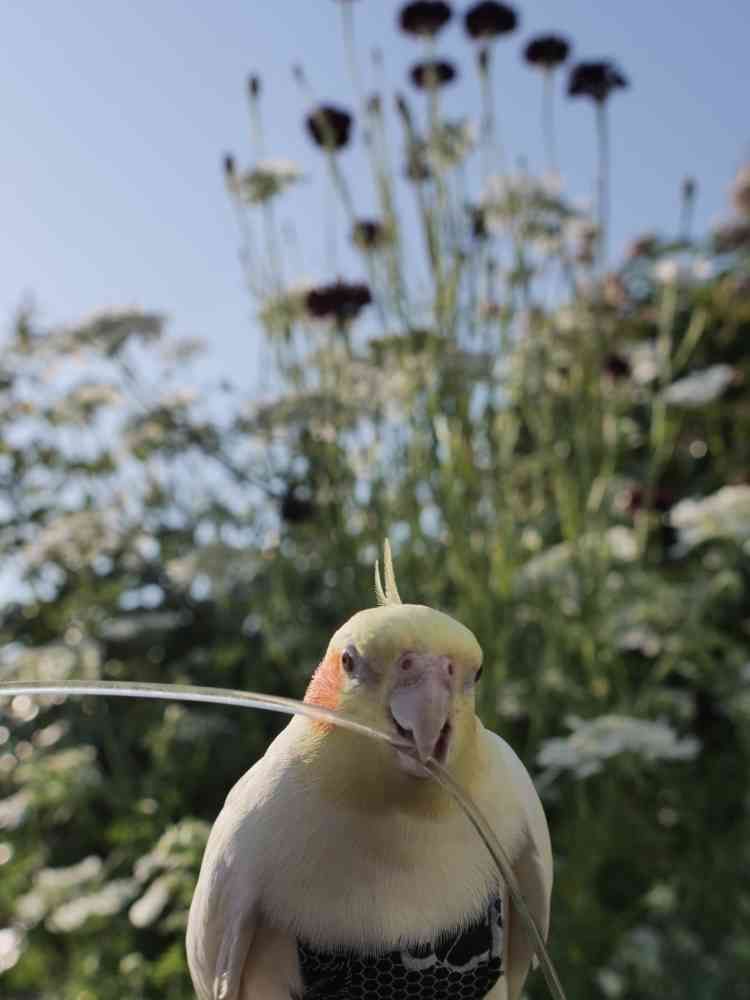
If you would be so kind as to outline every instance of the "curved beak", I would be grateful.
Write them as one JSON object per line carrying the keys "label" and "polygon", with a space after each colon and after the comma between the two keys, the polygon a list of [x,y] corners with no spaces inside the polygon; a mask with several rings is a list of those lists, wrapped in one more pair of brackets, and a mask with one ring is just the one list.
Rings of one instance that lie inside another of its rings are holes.
{"label": "curved beak", "polygon": [[[440,761],[446,757],[450,735],[450,713],[453,695],[452,669],[449,660],[445,657],[428,654],[409,654],[402,659],[399,678],[390,695],[389,706],[392,717],[400,736],[414,745],[420,762],[425,763],[431,756]],[[423,770],[412,758],[405,754],[399,756],[403,766],[408,760],[413,767],[406,767],[412,774],[415,766],[422,775]]]}

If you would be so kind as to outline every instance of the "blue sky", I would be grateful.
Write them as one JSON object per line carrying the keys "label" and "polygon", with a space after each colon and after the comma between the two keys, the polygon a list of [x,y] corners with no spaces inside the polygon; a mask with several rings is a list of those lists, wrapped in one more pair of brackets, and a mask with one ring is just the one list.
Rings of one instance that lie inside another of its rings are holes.
{"label": "blue sky", "polygon": [[[290,65],[301,61],[319,98],[351,104],[351,91],[339,28],[340,11],[334,0],[158,0],[102,3],[98,0],[5,0],[3,7],[4,58],[0,63],[0,100],[5,136],[0,172],[3,278],[0,284],[0,306],[5,326],[24,297],[32,296],[44,323],[67,322],[100,307],[136,304],[170,314],[173,333],[202,337],[210,344],[208,370],[230,374],[239,384],[252,385],[256,325],[237,259],[237,234],[218,165],[223,151],[234,150],[242,164],[251,156],[244,81],[251,70],[263,78],[267,155],[293,158],[310,174],[306,184],[287,199],[279,216],[294,223],[303,250],[299,268],[312,278],[331,277],[318,262],[327,201],[322,166],[303,133],[302,120],[307,102],[291,79]],[[629,2],[537,0],[519,5],[521,31],[498,44],[496,97],[505,143],[512,157],[526,156],[532,168],[542,166],[538,79],[519,60],[522,41],[539,30],[559,30],[572,37],[577,58],[614,57],[632,81],[632,89],[613,98],[613,248],[622,247],[629,237],[650,227],[672,232],[677,225],[680,181],[687,173],[699,180],[698,225],[705,226],[725,212],[727,188],[736,169],[750,154],[747,41],[750,19],[746,0]],[[363,68],[373,45],[383,48],[390,84],[404,89],[406,68],[420,54],[417,45],[393,31],[399,4],[388,0],[359,0],[354,9]],[[560,161],[568,192],[582,198],[592,194],[595,174],[593,115],[588,102],[559,102]],[[449,94],[451,111],[471,114],[477,107],[475,82],[468,78]],[[464,61],[468,45],[456,20],[440,39],[439,51]],[[372,209],[364,182],[355,185],[363,214]],[[358,171],[357,152],[345,154],[344,165]]]}

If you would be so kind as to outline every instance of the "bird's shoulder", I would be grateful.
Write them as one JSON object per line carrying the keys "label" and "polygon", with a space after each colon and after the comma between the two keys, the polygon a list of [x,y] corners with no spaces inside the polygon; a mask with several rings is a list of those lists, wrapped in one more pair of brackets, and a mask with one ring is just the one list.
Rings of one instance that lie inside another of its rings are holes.
{"label": "bird's shoulder", "polygon": [[[479,739],[483,764],[475,794],[477,802],[511,857],[515,856],[518,851],[526,849],[530,837],[544,870],[549,870],[551,880],[552,854],[547,823],[542,804],[529,772],[513,748],[498,734],[481,726]],[[510,822],[502,816],[505,811],[513,815]]]}

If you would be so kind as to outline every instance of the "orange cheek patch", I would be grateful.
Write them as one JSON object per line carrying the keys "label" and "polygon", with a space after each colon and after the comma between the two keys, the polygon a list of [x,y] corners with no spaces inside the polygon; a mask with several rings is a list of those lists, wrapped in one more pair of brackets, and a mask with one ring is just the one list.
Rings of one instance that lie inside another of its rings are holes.
{"label": "orange cheek patch", "polygon": [[333,710],[337,709],[339,704],[342,681],[339,653],[331,652],[320,664],[313,675],[305,693],[304,702]]}

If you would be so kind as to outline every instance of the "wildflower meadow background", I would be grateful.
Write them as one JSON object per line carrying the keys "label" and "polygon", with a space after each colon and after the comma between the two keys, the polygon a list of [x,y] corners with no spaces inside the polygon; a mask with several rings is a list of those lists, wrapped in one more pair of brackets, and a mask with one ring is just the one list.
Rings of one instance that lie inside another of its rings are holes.
{"label": "wildflower meadow background", "polygon": [[[201,342],[173,337],[163,315],[138,308],[102,311],[66,327],[46,326],[31,309],[21,308],[0,354],[0,546],[4,603],[0,611],[0,680],[126,679],[201,684],[299,696],[336,625],[372,601],[372,566],[384,537],[391,538],[403,598],[444,608],[475,630],[486,654],[479,706],[484,720],[512,743],[535,776],[549,816],[557,865],[550,950],[571,1000],[750,997],[750,654],[750,165],[737,171],[721,222],[704,232],[695,227],[696,183],[682,179],[674,229],[641,233],[621,256],[611,250],[612,146],[620,103],[647,100],[618,61],[589,59],[564,32],[527,35],[522,10],[495,3],[415,2],[401,7],[396,27],[411,43],[412,60],[395,75],[387,65],[388,31],[371,54],[355,34],[359,3],[343,0],[339,40],[351,68],[351,90],[329,102],[315,92],[316,54],[293,69],[309,156],[302,164],[275,155],[273,92],[253,73],[245,86],[252,142],[225,154],[217,175],[236,219],[239,263],[258,331],[262,392],[203,376]],[[283,723],[265,714],[130,701],[20,696],[0,703],[0,995],[17,1000],[176,1000],[192,996],[182,948],[186,914],[208,829],[228,790]],[[545,161],[536,169],[510,157],[498,101],[500,66],[511,50],[527,64],[528,87],[537,90]],[[558,169],[568,100],[590,106],[595,184],[585,204],[566,193]],[[299,245],[283,206],[321,176],[328,219],[316,278],[301,272]],[[480,102],[456,115],[445,99],[458,78],[475,77]],[[442,56],[442,32],[460,26],[461,60]],[[544,997],[542,977],[533,976],[527,996]],[[346,170],[352,147],[363,169]]]}

